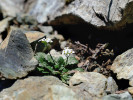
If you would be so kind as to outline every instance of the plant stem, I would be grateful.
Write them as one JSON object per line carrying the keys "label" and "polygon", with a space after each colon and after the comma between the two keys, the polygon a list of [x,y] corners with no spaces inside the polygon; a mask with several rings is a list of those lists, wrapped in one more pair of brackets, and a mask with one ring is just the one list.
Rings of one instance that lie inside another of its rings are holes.
{"label": "plant stem", "polygon": [[42,52],[45,52],[43,51],[47,50],[47,43],[45,42],[43,43],[45,47],[44,47]]}
{"label": "plant stem", "polygon": [[37,48],[38,44],[37,42],[35,46],[34,55],[35,55]]}
{"label": "plant stem", "polygon": [[68,60],[69,56],[67,56],[67,58],[65,66],[67,65]]}
{"label": "plant stem", "polygon": [[54,63],[55,65],[56,63],[51,54],[50,53],[49,51],[50,56],[52,59]]}

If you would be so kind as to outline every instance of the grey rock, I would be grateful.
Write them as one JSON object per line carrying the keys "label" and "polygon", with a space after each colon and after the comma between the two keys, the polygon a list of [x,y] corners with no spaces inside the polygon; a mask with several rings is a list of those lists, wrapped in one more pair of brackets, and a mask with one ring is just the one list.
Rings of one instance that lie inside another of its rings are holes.
{"label": "grey rock", "polygon": [[103,100],[133,100],[131,95],[127,92],[120,94],[111,94],[104,97]]}
{"label": "grey rock", "polygon": [[36,31],[26,31],[25,34],[30,43],[35,42],[39,42],[37,41],[45,36],[45,34],[44,33]]}
{"label": "grey rock", "polygon": [[[66,7],[61,11],[58,13],[56,13],[54,17],[57,18],[58,16],[57,21],[57,23],[55,18],[55,22],[53,21],[52,24],[58,24],[59,22],[62,23],[67,24],[78,23],[82,21],[82,20],[93,25],[98,26],[106,26],[111,23],[115,23],[114,24],[122,19],[123,15],[122,16],[121,10],[124,10],[127,4],[133,1],[133,0],[102,0],[74,0],[70,5],[69,3],[68,7]],[[79,19],[80,17],[81,19],[81,20]],[[53,20],[53,18],[51,19]],[[74,19],[76,20],[73,20]]]}
{"label": "grey rock", "polygon": [[13,20],[12,19],[12,17],[8,17],[6,18],[1,21],[0,22],[0,33],[4,32],[8,27],[9,25],[9,21]]}
{"label": "grey rock", "polygon": [[133,87],[128,87],[128,91],[133,97]]}
{"label": "grey rock", "polygon": [[0,48],[0,71],[5,78],[10,79],[14,79],[21,78],[27,75],[29,71],[30,71],[34,70],[36,63],[37,65],[37,61],[34,57],[33,51],[24,33],[20,30],[12,30],[8,35],[5,40],[1,43]]}
{"label": "grey rock", "polygon": [[42,32],[47,33],[52,33],[53,31],[53,30],[52,26],[44,26],[38,25],[38,27]]}
{"label": "grey rock", "polygon": [[[81,23],[86,22],[96,26],[106,26],[114,24],[121,21],[122,17],[126,15],[121,12],[122,11],[124,11],[127,5],[128,4],[133,1],[133,0],[74,0],[73,2],[66,6],[66,4],[65,6],[66,0],[28,0],[25,5],[24,2],[26,0],[0,0],[0,5],[2,12],[4,15],[5,16],[16,16],[16,14],[20,13],[24,14],[25,13],[30,16],[33,16],[39,23],[43,23],[47,22],[51,24],[56,25],[60,23],[69,24]],[[28,18],[30,17],[26,17],[25,22],[29,21],[34,23],[35,22]],[[127,20],[130,22],[128,23],[132,23],[132,21]],[[130,11],[129,14],[127,15],[130,15]],[[126,21],[127,22],[122,22],[124,23],[128,22]]]}
{"label": "grey rock", "polygon": [[17,14],[16,17],[17,22],[21,23],[22,24],[36,25],[37,25],[37,21],[36,20],[33,16],[29,16],[25,14]]}
{"label": "grey rock", "polygon": [[[101,74],[94,72],[78,72],[76,73],[75,73],[73,77],[70,79],[69,83],[71,87],[79,96],[84,97],[84,100],[102,100],[102,97],[108,94],[107,93],[106,94],[107,84],[109,84],[107,80],[109,80],[106,77]],[[113,88],[111,89],[113,90],[117,90],[116,83],[111,82],[109,87]],[[111,91],[114,92],[116,91]]]}
{"label": "grey rock", "polygon": [[0,7],[2,12],[4,16],[10,16],[15,17],[18,13],[22,13],[24,8],[24,1],[26,0],[0,0]]}
{"label": "grey rock", "polygon": [[118,89],[118,87],[116,83],[112,77],[109,77],[107,80],[107,86],[106,93],[110,94],[115,93]]}
{"label": "grey rock", "polygon": [[66,47],[67,43],[67,41],[64,41],[60,42],[60,46],[62,50],[63,49]]}
{"label": "grey rock", "polygon": [[50,54],[54,57],[56,58],[63,57],[65,60],[66,58],[66,56],[62,55],[59,51],[58,53],[55,49],[51,49],[53,50],[50,50]]}
{"label": "grey rock", "polygon": [[2,36],[0,33],[0,45],[3,41]]}
{"label": "grey rock", "polygon": [[0,100],[9,100],[7,99],[12,100],[83,100],[85,99],[80,99],[84,97],[77,98],[77,96],[75,92],[67,86],[61,82],[58,78],[51,76],[45,76],[43,77],[30,77],[23,80],[24,79],[18,80],[9,88],[3,90],[0,94]]}
{"label": "grey rock", "polygon": [[[124,10],[127,4],[133,1],[133,0],[75,0],[67,6],[65,8],[65,4],[64,0],[48,0],[50,1],[44,0],[37,0],[39,1],[31,0],[34,2],[29,5],[32,5],[27,7],[29,7],[28,10],[26,8],[27,13],[31,15],[36,16],[37,19],[39,23],[43,23],[47,21],[52,21],[54,20],[53,24],[58,24],[60,22],[62,22],[66,24],[70,24],[75,23],[83,21],[82,20],[93,25],[98,26],[106,26],[106,25],[111,23],[115,23],[121,20],[123,15],[122,16],[121,10]],[[55,22],[57,21],[57,23]]]}
{"label": "grey rock", "polygon": [[[64,86],[58,85],[53,85],[54,86],[51,86],[49,93],[48,91],[49,94],[43,99],[46,100],[84,100],[84,97],[80,97],[70,88]],[[51,97],[54,99],[49,98]]]}
{"label": "grey rock", "polygon": [[28,2],[25,9],[26,13],[32,16],[36,16],[35,17],[39,23],[43,23],[48,21],[48,18],[51,19],[53,18],[54,14],[61,10],[61,8],[63,8],[65,4],[65,0],[28,0]]}
{"label": "grey rock", "polygon": [[111,68],[112,71],[117,74],[117,79],[126,79],[131,81],[129,83],[132,87],[133,85],[133,77],[132,79],[133,75],[133,70],[132,72],[133,66],[133,48],[128,50],[122,54],[118,56],[117,56],[112,65]]}

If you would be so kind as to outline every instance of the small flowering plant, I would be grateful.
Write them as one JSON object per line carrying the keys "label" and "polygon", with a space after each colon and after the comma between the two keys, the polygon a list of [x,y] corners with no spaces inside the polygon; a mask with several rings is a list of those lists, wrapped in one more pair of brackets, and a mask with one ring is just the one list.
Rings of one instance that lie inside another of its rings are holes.
{"label": "small flowering plant", "polygon": [[40,41],[44,43],[44,42],[48,43],[52,43],[53,41],[49,38],[43,38],[38,41],[39,43]]}
{"label": "small flowering plant", "polygon": [[[50,53],[46,54],[41,52],[36,54],[36,56],[35,56],[39,63],[39,66],[37,67],[38,71],[39,71],[44,74],[47,75],[53,75],[59,77],[64,83],[68,83],[67,82],[71,76],[72,74],[71,75],[70,71],[75,70],[79,70],[81,71],[82,69],[77,68],[78,60],[72,55],[75,53],[71,48],[70,50],[67,46],[62,52],[62,56],[56,57],[51,55]],[[39,41],[45,41],[47,43],[51,43],[53,42],[49,39],[43,39]]]}
{"label": "small flowering plant", "polygon": [[76,53],[71,49],[68,48],[70,47],[66,47],[65,49],[64,47],[64,51],[63,49],[62,55],[66,55],[64,56],[69,57],[71,54]]}
{"label": "small flowering plant", "polygon": [[50,45],[53,41],[49,38],[43,38],[38,41],[39,42],[40,42],[44,44],[44,47],[43,52],[47,50],[49,47],[50,49]]}

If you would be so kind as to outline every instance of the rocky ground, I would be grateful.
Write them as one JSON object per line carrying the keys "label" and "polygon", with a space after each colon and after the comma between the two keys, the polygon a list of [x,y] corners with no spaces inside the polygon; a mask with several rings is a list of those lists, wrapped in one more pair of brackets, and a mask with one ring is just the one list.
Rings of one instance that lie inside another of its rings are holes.
{"label": "rocky ground", "polygon": [[[133,34],[133,0],[0,0],[0,100],[133,100]],[[64,59],[61,53],[65,47],[69,47],[75,52],[73,55],[76,60],[72,60],[68,59],[68,65],[64,64]],[[39,42],[39,40],[46,37],[51,39],[53,41],[51,45],[50,44],[46,50],[43,43]],[[53,68],[53,64],[57,63],[55,58],[59,57],[63,58],[58,62],[65,66],[63,69],[58,70],[58,64],[54,65],[56,72]],[[37,58],[39,52],[46,54],[45,61]],[[42,71],[38,66],[41,66],[42,68],[47,67],[47,72]],[[47,54],[53,57],[51,60]],[[72,68],[80,69],[81,70],[76,70]],[[62,75],[69,75],[67,77]]]}

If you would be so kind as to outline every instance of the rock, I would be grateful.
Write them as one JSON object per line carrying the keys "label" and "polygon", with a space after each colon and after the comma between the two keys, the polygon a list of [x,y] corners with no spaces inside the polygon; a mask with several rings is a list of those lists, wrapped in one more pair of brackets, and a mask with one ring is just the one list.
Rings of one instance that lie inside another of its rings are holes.
{"label": "rock", "polygon": [[43,32],[47,34],[48,33],[52,33],[53,31],[53,30],[52,26],[44,26],[38,25],[38,28]]}
{"label": "rock", "polygon": [[14,79],[21,78],[27,75],[28,73],[29,72],[35,69],[35,65],[37,65],[37,61],[34,57],[33,51],[24,33],[20,30],[12,30],[8,35],[5,40],[1,43],[0,48],[0,71],[5,78],[10,79]]}
{"label": "rock", "polygon": [[57,33],[59,32],[55,31],[54,34],[50,35],[49,34],[49,38],[54,39],[56,39],[60,41],[63,41],[64,39],[63,35]]}
{"label": "rock", "polygon": [[122,54],[118,56],[117,56],[112,65],[111,68],[112,71],[117,74],[117,79],[123,79],[130,80],[129,84],[132,86],[133,86],[133,77],[132,79],[133,75],[133,70],[132,72],[133,66],[133,48],[128,50]]}
{"label": "rock", "polygon": [[133,100],[131,96],[128,92],[124,92],[126,93],[118,94],[111,94],[104,97],[103,100]]}
{"label": "rock", "polygon": [[50,54],[54,57],[59,57],[63,55],[59,52],[58,52],[54,49],[53,48],[50,52]]}
{"label": "rock", "polygon": [[9,21],[13,18],[10,17],[8,17],[6,18],[1,21],[0,22],[0,33],[4,32],[8,27],[9,23]]}
{"label": "rock", "polygon": [[57,58],[62,57],[65,59],[66,59],[66,56],[62,55],[59,51],[58,53],[55,49],[52,49],[50,52],[50,53],[52,56]]}
{"label": "rock", "polygon": [[26,0],[9,0],[11,1],[7,0],[0,0],[0,7],[2,12],[4,16],[10,16],[15,17],[18,13],[22,13],[23,12],[24,2]]}
{"label": "rock", "polygon": [[0,44],[3,42],[2,35],[0,35]]}
{"label": "rock", "polygon": [[27,6],[26,4],[25,7],[26,5],[25,9],[26,13],[32,16],[36,16],[35,17],[39,23],[43,23],[48,21],[48,19],[52,19],[56,12],[57,14],[61,9],[62,8],[63,8],[65,4],[65,0],[28,0]]}
{"label": "rock", "polygon": [[52,76],[45,76],[43,77],[30,77],[23,80],[21,79],[22,80],[17,80],[11,87],[3,90],[0,94],[0,99],[3,100],[7,100],[7,97],[10,100],[84,100],[82,99],[77,98],[77,95],[69,88],[58,79]]}
{"label": "rock", "polygon": [[[133,7],[132,6],[127,9],[126,8],[128,7],[127,4],[130,4],[133,0],[90,0],[74,0],[68,5],[66,5],[66,0],[26,0],[28,1],[22,0],[10,0],[10,2],[7,0],[0,0],[1,3],[0,4],[1,9],[4,16],[11,16],[15,17],[18,13],[25,14],[25,13],[29,16],[33,16],[39,23],[43,23],[47,22],[52,24],[50,25],[65,24],[74,24],[86,22],[91,24],[95,26],[111,26],[120,22],[118,26],[124,23],[125,26],[126,23],[133,23],[133,19],[129,20],[132,14],[133,13],[129,10]],[[26,17],[25,21],[31,22],[32,24],[36,21],[32,21],[32,19],[28,17]]]}
{"label": "rock", "polygon": [[32,30],[30,28],[29,30],[29,25],[20,25],[20,29],[28,31]]}
{"label": "rock", "polygon": [[[132,15],[132,12],[128,11],[133,7],[131,5],[128,10],[124,10],[128,7],[127,4],[131,3],[133,0],[90,0],[74,0],[68,5],[66,5],[66,0],[26,0],[28,1],[22,0],[10,0],[10,2],[7,0],[0,0],[1,3],[0,4],[1,9],[4,16],[11,16],[15,17],[18,13],[25,14],[25,13],[29,16],[33,16],[39,23],[43,23],[47,22],[52,24],[50,25],[65,24],[74,24],[86,22],[91,24],[95,26],[110,26],[116,24],[118,23],[116,22],[120,22],[119,25],[129,23],[133,23],[133,20],[131,21],[126,18],[132,17],[129,15]],[[33,23],[36,21],[33,21],[28,17],[27,16],[25,21],[27,21]],[[122,21],[122,22],[119,21],[123,20]]]}
{"label": "rock", "polygon": [[[55,85],[51,86],[51,87],[48,93],[50,93],[43,99],[46,100],[84,100],[84,97],[80,97],[71,89],[67,87],[59,85]],[[54,99],[51,99],[52,98]]]}
{"label": "rock", "polygon": [[45,35],[46,34],[36,31],[29,31],[25,32],[25,34],[30,43],[37,41],[38,43],[37,39],[38,40],[44,37]]}
{"label": "rock", "polygon": [[29,43],[38,42],[38,40],[44,37],[46,35],[44,33],[37,31],[29,31],[22,29],[24,28],[20,28],[12,26],[10,27],[10,31],[15,30],[21,30],[26,36],[29,42]]}
{"label": "rock", "polygon": [[66,7],[61,11],[59,13],[55,14],[55,17],[57,17],[57,19],[54,19],[56,20],[52,22],[54,25],[60,23],[58,22],[65,24],[71,24],[84,22],[84,21],[91,24],[95,26],[106,26],[114,24],[122,19],[123,15],[121,11],[123,11],[126,7],[127,4],[133,1],[133,0],[102,0],[74,0],[73,2]]}
{"label": "rock", "polygon": [[33,16],[29,16],[25,14],[19,15],[21,14],[17,14],[16,18],[17,22],[21,23],[22,24],[35,25],[37,25],[37,21],[36,20]]}
{"label": "rock", "polygon": [[107,87],[106,92],[110,94],[115,93],[118,89],[118,87],[116,83],[112,77],[109,77],[107,80]]}
{"label": "rock", "polygon": [[106,83],[109,82],[107,78],[101,74],[94,72],[78,72],[76,73],[75,73],[73,77],[70,79],[69,84],[74,91],[80,96],[85,98],[85,100],[101,100],[103,96],[107,95],[106,90],[107,89],[108,89],[107,87],[113,88],[109,91],[113,90],[115,90],[111,92],[114,93],[117,88],[116,83],[114,81],[111,83]]}
{"label": "rock", "polygon": [[133,87],[128,87],[128,91],[133,97]]}
{"label": "rock", "polygon": [[60,48],[63,49],[67,46],[68,42],[67,41],[63,41],[61,42],[60,43]]}

